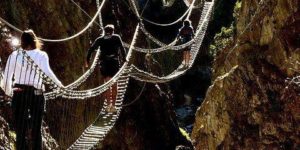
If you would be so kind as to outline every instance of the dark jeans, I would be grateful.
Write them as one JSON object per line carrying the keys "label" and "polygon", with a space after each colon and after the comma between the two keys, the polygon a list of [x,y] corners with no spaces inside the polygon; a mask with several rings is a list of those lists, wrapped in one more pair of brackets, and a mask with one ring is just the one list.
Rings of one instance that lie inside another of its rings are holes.
{"label": "dark jeans", "polygon": [[35,150],[41,150],[42,148],[42,140],[41,129],[42,121],[44,110],[44,102],[45,104],[44,96],[40,93],[36,93],[36,90],[32,87],[30,86],[18,85],[15,87],[19,88],[19,90],[15,90],[13,96],[12,104],[14,115],[15,125],[16,137],[17,135],[16,146],[17,150],[26,150],[30,149]]}

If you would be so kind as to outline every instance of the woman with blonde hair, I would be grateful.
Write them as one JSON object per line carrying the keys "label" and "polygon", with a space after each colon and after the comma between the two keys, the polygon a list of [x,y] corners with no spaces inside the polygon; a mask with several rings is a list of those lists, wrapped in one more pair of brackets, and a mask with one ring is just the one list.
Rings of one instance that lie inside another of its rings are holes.
{"label": "woman with blonde hair", "polygon": [[[27,149],[42,150],[42,142],[41,129],[45,103],[45,100],[43,94],[45,88],[43,84],[43,78],[41,73],[38,68],[39,68],[59,86],[63,86],[52,71],[49,65],[49,59],[47,53],[40,50],[42,45],[32,30],[27,30],[22,33],[21,38],[21,47],[22,49],[14,51],[9,57],[5,67],[4,76],[2,81],[1,86],[7,95],[12,97],[12,106],[14,117],[15,130],[17,137],[16,142],[16,146],[17,150],[23,150]],[[29,56],[37,66],[33,65],[34,64],[28,62]]]}

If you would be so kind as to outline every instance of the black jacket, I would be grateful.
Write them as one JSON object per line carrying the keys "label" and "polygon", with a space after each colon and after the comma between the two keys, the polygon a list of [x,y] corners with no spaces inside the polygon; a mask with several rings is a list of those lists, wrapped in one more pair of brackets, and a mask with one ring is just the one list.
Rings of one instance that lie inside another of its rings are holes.
{"label": "black jacket", "polygon": [[111,58],[116,59],[121,59],[120,61],[124,62],[126,58],[126,51],[124,47],[123,46],[122,41],[119,35],[115,34],[114,34],[110,36],[104,35],[106,36],[102,36],[96,39],[88,51],[87,58],[87,62],[91,61],[90,60],[91,54],[100,47],[101,54],[100,57],[100,61]]}

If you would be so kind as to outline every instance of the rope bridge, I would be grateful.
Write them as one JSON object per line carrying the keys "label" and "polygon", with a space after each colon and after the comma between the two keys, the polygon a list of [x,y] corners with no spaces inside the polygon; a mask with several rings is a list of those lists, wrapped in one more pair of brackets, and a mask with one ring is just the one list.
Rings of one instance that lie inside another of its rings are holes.
{"label": "rope bridge", "polygon": [[[193,0],[184,14],[178,19],[171,23],[166,24],[162,24],[151,22],[140,16],[134,0],[131,0],[134,12],[141,20],[137,26],[131,42],[131,44],[123,43],[129,50],[127,54],[126,60],[116,75],[107,82],[94,88],[85,90],[75,90],[92,75],[99,61],[99,57],[101,54],[100,50],[97,51],[91,66],[84,74],[75,81],[67,86],[63,87],[54,82],[33,60],[24,50],[17,50],[17,59],[21,59],[24,66],[21,68],[33,70],[28,75],[30,78],[34,73],[38,80],[38,81],[49,86],[48,92],[44,94],[46,100],[56,99],[58,97],[62,97],[66,99],[71,99],[86,100],[90,98],[98,96],[107,90],[115,84],[117,85],[116,108],[116,112],[112,113],[106,112],[107,102],[105,100],[102,108],[94,122],[85,129],[81,135],[69,148],[71,150],[91,149],[105,138],[107,134],[113,127],[121,112],[125,95],[130,77],[143,82],[160,83],[168,82],[168,81],[173,80],[183,75],[191,68],[194,63],[200,48],[201,47],[213,8],[214,1],[204,3],[203,8],[195,34],[195,37],[190,41],[184,44],[176,45],[177,39],[169,44],[160,41],[148,32],[142,22],[143,20],[155,24],[153,25],[167,26],[175,24],[185,17],[189,19],[196,0]],[[178,51],[183,49],[191,45],[191,58],[187,67],[180,65],[173,72],[168,75],[164,76],[155,75],[150,72],[143,71],[133,64],[131,59],[133,51],[145,53],[159,53],[168,50]],[[73,36],[63,39],[51,39],[39,38],[42,40],[48,42],[57,42],[66,41],[76,37],[86,31],[96,19],[99,15],[99,24],[102,28],[101,8],[102,9],[106,0],[103,0],[101,3],[97,0],[98,11],[94,16],[91,21],[84,29]],[[161,47],[153,49],[142,48],[135,46],[136,41],[140,30],[142,33]],[[0,18],[1,21],[17,31],[22,31],[6,21],[2,18]],[[2,82],[2,70],[0,70],[0,81]]]}
{"label": "rope bridge", "polygon": [[178,77],[183,75],[188,69],[190,69],[195,61],[197,55],[202,44],[209,21],[210,16],[213,6],[213,2],[205,2],[204,11],[202,11],[201,19],[200,19],[196,32],[195,36],[191,50],[191,59],[190,59],[188,67],[184,68],[182,64],[174,71],[170,74],[166,76],[160,77],[144,71],[139,69],[135,66],[133,67],[134,69],[132,76],[134,78],[141,81],[155,83],[163,83],[178,78]]}

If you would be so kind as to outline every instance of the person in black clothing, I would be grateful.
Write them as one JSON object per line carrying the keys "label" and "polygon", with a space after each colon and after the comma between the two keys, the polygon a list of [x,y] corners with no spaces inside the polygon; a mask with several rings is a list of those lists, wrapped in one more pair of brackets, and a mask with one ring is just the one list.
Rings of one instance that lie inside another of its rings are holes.
{"label": "person in black clothing", "polygon": [[[179,29],[179,33],[178,36],[180,44],[183,44],[189,42],[194,36],[194,31],[192,25],[191,27],[191,22],[189,20],[185,20],[183,23],[183,27]],[[190,58],[190,52],[191,48],[190,47],[186,47],[188,48],[184,49],[183,58],[185,67],[186,66],[188,66]]]}
{"label": "person in black clothing", "polygon": [[[101,73],[104,78],[104,82],[106,82],[112,78],[118,71],[120,67],[120,65],[124,62],[126,57],[125,56],[126,54],[125,49],[123,46],[122,41],[119,35],[115,34],[114,33],[114,25],[106,25],[104,29],[104,35],[96,39],[89,50],[88,51],[86,63],[86,67],[89,67],[89,63],[91,55],[94,51],[100,47],[101,52],[100,59],[100,69]],[[113,85],[105,94],[106,99],[108,100],[109,106],[107,110],[107,111],[112,112],[116,111],[115,107],[115,103],[117,90],[117,85]]]}

